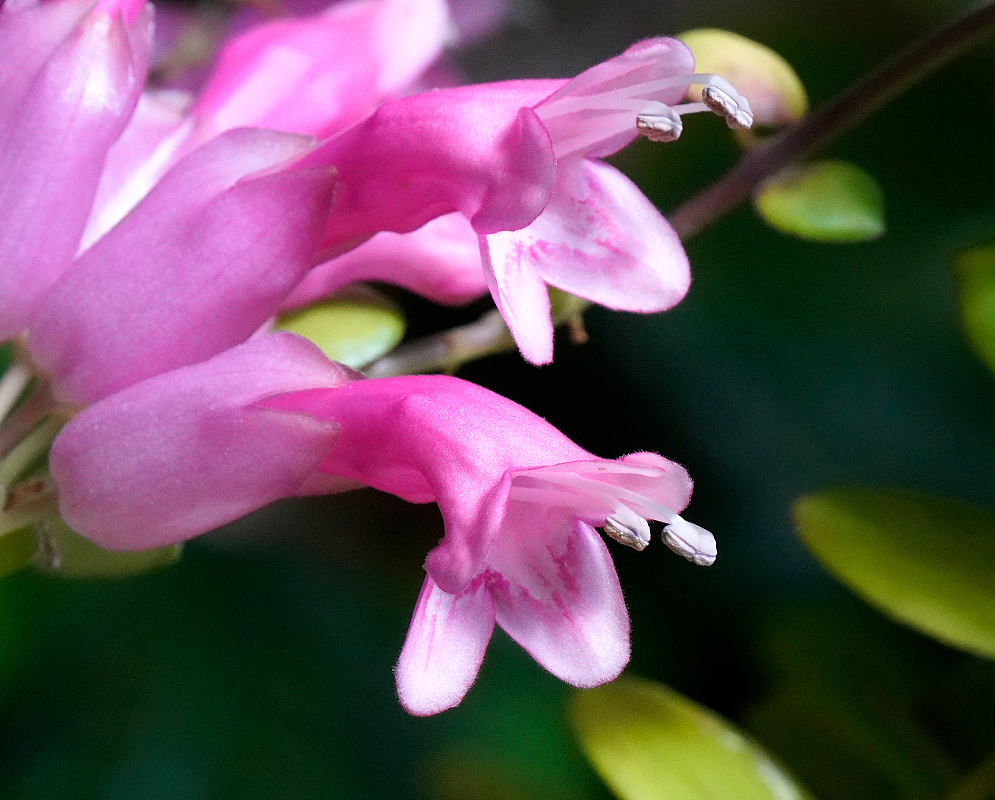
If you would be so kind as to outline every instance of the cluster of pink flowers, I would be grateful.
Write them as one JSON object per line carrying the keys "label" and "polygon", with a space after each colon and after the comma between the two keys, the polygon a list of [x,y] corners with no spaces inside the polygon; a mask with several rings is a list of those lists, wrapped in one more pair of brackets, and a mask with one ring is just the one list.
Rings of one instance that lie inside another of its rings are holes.
{"label": "cluster of pink flowers", "polygon": [[[534,80],[428,89],[425,74],[454,32],[444,0],[344,0],[317,14],[258,23],[227,40],[199,94],[145,88],[153,39],[153,8],[140,0],[7,0],[0,11],[0,212],[0,338],[17,341],[18,368],[37,378],[35,394],[15,408],[17,391],[0,387],[0,448],[7,454],[50,412],[72,417],[50,446],[50,491],[69,527],[108,549],[141,550],[187,540],[281,498],[369,486],[442,509],[446,535],[425,561],[427,576],[396,671],[400,700],[411,713],[431,714],[458,704],[475,678],[495,621],[552,673],[580,687],[614,679],[629,659],[628,617],[608,550],[596,528],[640,550],[649,540],[648,520],[663,521],[667,545],[697,563],[710,564],[716,553],[711,535],[679,517],[692,488],[684,468],[650,452],[607,461],[588,453],[533,413],[480,387],[444,375],[370,379],[328,359],[306,339],[267,328],[279,311],[307,304],[359,279],[393,283],[444,303],[459,303],[490,292],[525,358],[540,365],[553,359],[548,284],[611,308],[647,312],[671,308],[689,288],[688,262],[672,228],[629,180],[602,160],[641,133],[666,141],[680,133],[680,115],[704,106],[680,103],[691,82],[706,84],[709,107],[741,125],[749,113],[744,100],[718,78],[694,75],[692,54],[676,39],[650,39],[570,80]],[[17,486],[7,486],[6,515],[16,516]]]}

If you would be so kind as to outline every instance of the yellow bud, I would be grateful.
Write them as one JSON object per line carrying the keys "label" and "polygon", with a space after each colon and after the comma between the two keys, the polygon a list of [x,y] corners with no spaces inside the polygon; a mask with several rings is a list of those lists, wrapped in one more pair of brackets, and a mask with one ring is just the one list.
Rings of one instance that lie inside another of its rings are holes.
{"label": "yellow bud", "polygon": [[315,343],[330,358],[357,370],[394,348],[404,336],[406,325],[401,309],[387,297],[367,287],[356,286],[344,291],[324,301],[283,315],[277,321],[276,329],[293,332]]}

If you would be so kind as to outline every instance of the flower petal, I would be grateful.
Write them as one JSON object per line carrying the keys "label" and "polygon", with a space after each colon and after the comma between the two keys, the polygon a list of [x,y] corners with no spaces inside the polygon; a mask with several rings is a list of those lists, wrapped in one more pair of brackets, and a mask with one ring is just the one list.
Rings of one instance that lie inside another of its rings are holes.
{"label": "flower petal", "polygon": [[260,407],[256,402],[272,395],[323,386],[334,386],[349,380],[354,373],[326,359],[314,345],[292,334],[284,333],[256,338],[205,362],[146,380],[89,407],[67,424],[53,444],[49,465],[59,490],[60,512],[72,529],[108,549],[141,550],[180,542],[240,517],[275,500],[294,495],[325,456],[337,434],[337,425],[307,416]]}
{"label": "flower petal", "polygon": [[527,106],[559,83],[546,81],[524,81],[499,84],[441,89],[383,104],[373,115],[320,145],[301,163],[334,167],[340,176],[325,241],[330,257],[353,247],[378,231],[410,232],[440,215],[460,211],[480,234],[527,226],[540,212],[550,197],[557,175],[548,131]]}
{"label": "flower petal", "polygon": [[440,304],[455,305],[469,302],[487,293],[487,285],[482,267],[477,235],[465,218],[458,214],[448,214],[431,221],[415,231],[405,234],[382,232],[352,250],[313,269],[296,288],[283,304],[283,308],[293,308],[314,303],[346,285],[359,281],[377,281],[400,286]]}
{"label": "flower petal", "polygon": [[430,557],[432,578],[449,593],[459,593],[473,577],[503,514],[503,497],[507,496],[509,464],[522,468],[594,458],[543,419],[508,399],[468,382],[442,375],[375,379],[353,382],[333,390],[309,391],[267,399],[265,406],[299,412],[340,424],[343,431],[319,469],[391,493],[411,502],[438,502],[445,522],[446,536]]}
{"label": "flower petal", "polygon": [[150,376],[202,360],[250,337],[278,308],[282,300],[310,266],[316,238],[327,214],[333,176],[325,169],[273,168],[310,146],[310,139],[272,131],[237,129],[219,137],[182,160],[127,217],[79,258],[75,268],[54,287],[31,330],[30,347],[37,364],[51,375],[60,400],[80,404],[93,401]]}
{"label": "flower petal", "polygon": [[549,296],[545,283],[535,268],[528,245],[523,246],[523,237],[527,243],[530,226],[522,231],[499,232],[480,237],[480,251],[486,279],[495,303],[516,342],[523,357],[530,362],[539,365],[549,363],[553,360],[554,331],[551,317]]}
{"label": "flower petal", "polygon": [[[132,112],[144,82],[151,35],[151,12],[149,7],[129,29],[121,20],[96,11],[87,14],[39,66],[19,98],[16,91],[0,109],[0,206],[3,216],[0,238],[0,340],[24,330],[46,292],[71,263],[92,205],[108,148],[120,134]],[[3,52],[3,62],[20,66],[20,56],[26,48],[27,64],[37,63],[37,49],[45,50],[52,43],[37,35],[27,35],[25,44]],[[41,12],[35,7],[23,12],[12,12],[18,24]],[[55,15],[73,7],[57,4]],[[61,31],[64,18],[55,27]]]}
{"label": "flower petal", "polygon": [[544,211],[528,228],[503,235],[514,243],[515,251],[523,261],[527,261],[548,284],[612,309],[649,313],[670,309],[683,298],[690,286],[690,267],[679,238],[664,218],[631,181],[611,166],[597,161],[581,160],[561,166],[556,192]]}
{"label": "flower petal", "polygon": [[619,55],[583,71],[533,108],[548,127],[559,159],[568,155],[599,159],[620,150],[636,137],[635,112],[617,101],[621,99],[635,100],[641,103],[653,101],[671,105],[679,102],[686,93],[690,76],[694,71],[694,58],[689,48],[677,39],[659,37],[638,42]]}
{"label": "flower petal", "polygon": [[176,90],[148,90],[143,92],[133,115],[126,128],[109,150],[91,213],[82,237],[80,251],[85,250],[123,218],[152,188],[177,159],[181,146],[188,136],[191,121],[188,116],[191,97],[188,93]]}
{"label": "flower petal", "polygon": [[371,114],[384,100],[408,87],[439,55],[450,31],[445,0],[362,0],[333,4],[324,13],[296,19],[283,19],[258,25],[227,43],[222,51],[193,113],[214,132],[247,124],[326,137]]}
{"label": "flower petal", "polygon": [[552,674],[578,687],[591,687],[616,678],[629,660],[629,621],[615,569],[604,542],[593,527],[556,510],[544,510],[532,504],[510,501],[500,536],[496,539],[485,561],[498,624]]}
{"label": "flower petal", "polygon": [[475,680],[494,627],[494,612],[489,594],[482,581],[477,581],[458,595],[449,594],[438,587],[430,577],[426,577],[395,672],[399,699],[405,709],[414,715],[429,715],[441,712],[458,704]]}

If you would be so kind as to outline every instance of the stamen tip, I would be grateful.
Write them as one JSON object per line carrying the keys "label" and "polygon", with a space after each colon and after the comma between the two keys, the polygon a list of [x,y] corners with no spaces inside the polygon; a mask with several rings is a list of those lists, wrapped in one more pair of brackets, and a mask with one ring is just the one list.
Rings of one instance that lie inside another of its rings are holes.
{"label": "stamen tip", "polygon": [[647,521],[627,508],[606,518],[603,528],[606,534],[617,541],[638,551],[642,551],[650,542],[650,530]]}
{"label": "stamen tip", "polygon": [[738,94],[732,94],[714,85],[708,85],[702,88],[702,102],[714,113],[725,118],[728,126],[733,129],[749,129],[753,123],[753,114],[748,102],[744,97]]}
{"label": "stamen tip", "polygon": [[639,133],[652,141],[661,142],[673,142],[679,138],[683,130],[683,126],[679,115],[668,107],[663,106],[664,110],[657,112],[648,112],[637,115],[636,122],[636,127]]}
{"label": "stamen tip", "polygon": [[701,527],[688,522],[679,516],[670,524],[665,526],[663,530],[663,538],[665,545],[675,553],[700,566],[709,566],[714,563],[717,553],[715,540],[711,533]]}

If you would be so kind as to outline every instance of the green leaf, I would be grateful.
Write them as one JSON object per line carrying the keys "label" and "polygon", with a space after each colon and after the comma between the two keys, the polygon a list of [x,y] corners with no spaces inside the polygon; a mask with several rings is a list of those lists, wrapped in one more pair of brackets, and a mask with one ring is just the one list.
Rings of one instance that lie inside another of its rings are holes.
{"label": "green leaf", "polygon": [[960,502],[920,495],[859,489],[829,491],[800,499],[794,506],[794,516],[802,538],[824,566],[856,592],[890,616],[952,646],[990,658],[995,657],[995,516]]}
{"label": "green leaf", "polygon": [[45,572],[69,578],[119,578],[151,572],[173,564],[178,560],[182,551],[182,545],[175,545],[143,551],[123,552],[104,550],[71,530],[60,517],[56,516],[44,521],[43,545],[33,562],[35,567]]}
{"label": "green leaf", "polygon": [[757,211],[769,224],[781,231],[808,240],[824,242],[857,242],[876,238],[885,232],[883,193],[874,178],[851,162],[826,160],[788,168],[760,186],[754,200]]}
{"label": "green leaf", "polygon": [[954,258],[954,268],[960,290],[960,309],[967,338],[976,353],[995,371],[995,242],[967,250]]}
{"label": "green leaf", "polygon": [[311,340],[331,359],[356,369],[360,368],[394,348],[403,338],[405,331],[405,320],[399,308],[391,301],[379,293],[365,287],[350,290],[320,303],[281,316],[277,323],[277,329],[290,331]]}
{"label": "green leaf", "polygon": [[721,718],[662,685],[649,681],[626,676],[608,685],[576,693],[570,711],[571,721],[589,758],[616,795],[624,800],[700,800],[704,798],[723,798],[729,800],[788,800],[809,796],[754,743]]}

